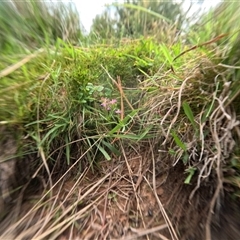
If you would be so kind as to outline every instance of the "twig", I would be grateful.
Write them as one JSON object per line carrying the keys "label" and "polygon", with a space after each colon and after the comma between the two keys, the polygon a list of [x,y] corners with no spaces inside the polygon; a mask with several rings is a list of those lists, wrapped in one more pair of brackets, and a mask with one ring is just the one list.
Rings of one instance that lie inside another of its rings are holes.
{"label": "twig", "polygon": [[160,209],[168,228],[170,233],[173,240],[178,240],[178,239],[177,235],[169,218],[159,198],[157,194],[156,186],[156,182],[155,165],[155,160],[153,151],[151,143],[150,146],[152,155],[153,171],[153,188],[155,197],[158,203]]}
{"label": "twig", "polygon": [[[128,240],[137,239],[135,238],[140,237],[153,233],[164,229],[167,228],[167,224],[165,224],[149,229],[141,229],[143,230],[138,229],[130,228],[132,232],[133,232],[137,233],[131,236],[120,238],[120,240]],[[161,236],[163,240],[168,240],[163,236]]]}
{"label": "twig", "polygon": [[191,48],[184,51],[175,57],[173,60],[174,61],[178,58],[182,56],[183,55],[188,52],[196,49],[200,47],[205,46],[220,40],[221,39],[226,36],[230,34],[222,34],[214,38],[209,41],[205,42],[201,44],[196,45],[192,47]]}
{"label": "twig", "polygon": [[184,80],[180,88],[178,96],[177,112],[175,115],[175,116],[171,122],[169,127],[168,128],[168,129],[165,140],[164,141],[162,144],[165,145],[168,138],[168,137],[173,125],[176,121],[180,112],[181,106],[181,101],[182,93],[184,89],[185,85],[188,80],[192,79],[192,76],[190,76]]}
{"label": "twig", "polygon": [[[106,69],[101,65],[101,66],[107,74],[109,77],[117,87],[119,87],[117,81],[113,78],[112,77]],[[122,95],[125,100],[128,104],[131,109],[131,110],[135,110],[134,109],[129,101],[126,96],[124,92],[122,90]]]}
{"label": "twig", "polygon": [[124,93],[122,87],[120,76],[117,76],[117,86],[119,90],[120,94],[121,102],[121,120],[125,119],[124,118],[124,106],[123,99]]}
{"label": "twig", "polygon": [[0,78],[4,77],[8,75],[16,70],[25,64],[33,58],[35,58],[39,53],[43,52],[43,49],[39,49],[36,53],[31,54],[25,57],[25,58],[18,62],[8,67],[0,72]]}

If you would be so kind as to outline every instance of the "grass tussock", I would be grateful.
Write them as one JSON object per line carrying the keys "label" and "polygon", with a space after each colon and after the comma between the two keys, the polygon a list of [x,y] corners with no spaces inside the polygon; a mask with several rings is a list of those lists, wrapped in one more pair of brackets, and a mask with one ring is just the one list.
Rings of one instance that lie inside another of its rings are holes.
{"label": "grass tussock", "polygon": [[[2,238],[36,239],[94,238],[149,239],[209,239],[217,237],[219,226],[223,229],[222,235],[235,239],[238,234],[237,213],[239,198],[240,157],[239,153],[240,133],[239,105],[240,93],[237,38],[238,25],[226,25],[237,16],[235,2],[224,10],[225,3],[201,18],[198,26],[203,25],[198,36],[202,42],[196,42],[196,32],[190,29],[188,35],[160,43],[157,37],[141,37],[137,39],[100,39],[91,45],[83,44],[87,37],[81,38],[80,23],[73,8],[60,3],[52,8],[43,3],[34,1],[23,3],[13,1],[6,3],[0,10],[14,22],[14,28],[9,29],[4,17],[1,21],[4,34],[1,44],[4,53],[1,57],[0,86],[0,127],[1,144],[0,165],[2,186],[0,234]],[[226,217],[233,214],[231,233],[220,220],[224,211]],[[218,14],[214,22],[214,32],[209,32],[212,14]],[[21,34],[16,31],[21,23],[26,29]],[[56,30],[54,24],[56,19],[61,23]],[[25,18],[33,20],[26,24],[22,22]],[[12,46],[18,46],[15,53],[10,50]],[[224,25],[227,32],[218,32]],[[113,44],[102,44],[108,40]]]}

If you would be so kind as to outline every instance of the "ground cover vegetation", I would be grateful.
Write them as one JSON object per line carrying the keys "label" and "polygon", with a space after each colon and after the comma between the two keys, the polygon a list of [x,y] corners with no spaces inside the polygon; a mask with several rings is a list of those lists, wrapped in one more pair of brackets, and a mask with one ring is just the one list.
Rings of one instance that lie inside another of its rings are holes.
{"label": "ground cover vegetation", "polygon": [[169,1],[127,1],[123,4],[113,4],[94,19],[91,31],[86,35],[80,21],[80,17],[73,4],[32,1],[5,1],[0,4],[0,50],[0,144],[0,233],[1,239],[234,239],[240,238],[240,211],[239,207],[240,185],[240,79],[239,2],[224,2],[195,20],[188,16],[180,4]]}

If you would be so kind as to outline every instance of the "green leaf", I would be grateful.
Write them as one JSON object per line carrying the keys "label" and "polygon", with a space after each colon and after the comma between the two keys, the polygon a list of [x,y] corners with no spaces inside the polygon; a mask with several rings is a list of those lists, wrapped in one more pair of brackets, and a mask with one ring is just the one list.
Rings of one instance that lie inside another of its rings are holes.
{"label": "green leaf", "polygon": [[[205,111],[201,120],[201,121],[203,124],[212,112],[214,108],[214,105],[215,99],[213,99],[209,107],[207,107],[207,109]],[[219,82],[217,82],[215,92],[217,92],[219,87]]]}
{"label": "green leaf", "polygon": [[70,149],[68,136],[66,134],[65,138],[66,146],[66,152],[67,164],[70,165]]}
{"label": "green leaf", "polygon": [[190,184],[190,182],[196,170],[196,168],[191,167],[185,171],[189,173],[189,174],[185,180],[184,183],[186,184]]}
{"label": "green leaf", "polygon": [[184,144],[173,130],[171,134],[172,135],[175,141],[175,142],[179,147],[185,151],[187,151],[187,146],[186,148],[185,142]]}
{"label": "green leaf", "polygon": [[186,165],[188,161],[189,157],[188,153],[186,152],[183,157],[183,161],[184,165]]}
{"label": "green leaf", "polygon": [[102,141],[102,144],[106,146],[108,149],[109,147],[109,150],[119,156],[120,154],[120,152],[111,144],[105,141]]}
{"label": "green leaf", "polygon": [[95,90],[99,92],[103,91],[104,87],[102,86],[95,86]]}
{"label": "green leaf", "polygon": [[174,156],[176,153],[177,152],[173,150],[175,149],[169,149],[169,151],[168,151],[170,155]]}
{"label": "green leaf", "polygon": [[152,128],[152,126],[151,126],[147,128],[146,129],[140,136],[139,134],[139,138],[138,141],[142,140],[144,137],[145,139],[145,137]]}
{"label": "green leaf", "polygon": [[170,56],[170,51],[168,47],[166,45],[162,44],[163,45],[160,45],[162,51],[165,57],[169,63],[171,66],[173,62],[173,59],[171,55]]}
{"label": "green leaf", "polygon": [[196,132],[197,130],[197,128],[196,123],[194,119],[193,113],[188,103],[187,102],[183,102],[183,108],[186,115],[190,121],[192,125],[195,130]]}
{"label": "green leaf", "polygon": [[55,127],[54,127],[50,130],[49,130],[42,140],[39,145],[42,146],[42,145],[46,140],[46,139],[52,135],[51,139],[53,139],[57,132],[57,130],[62,128],[62,125],[57,125],[56,123]]}
{"label": "green leaf", "polygon": [[104,156],[108,161],[112,159],[111,158],[109,155],[105,150],[105,149],[100,146],[98,146],[98,148]]}
{"label": "green leaf", "polygon": [[115,133],[122,128],[126,127],[131,121],[129,120],[131,119],[137,114],[138,110],[134,110],[129,114],[121,121],[109,132],[109,135],[111,135]]}

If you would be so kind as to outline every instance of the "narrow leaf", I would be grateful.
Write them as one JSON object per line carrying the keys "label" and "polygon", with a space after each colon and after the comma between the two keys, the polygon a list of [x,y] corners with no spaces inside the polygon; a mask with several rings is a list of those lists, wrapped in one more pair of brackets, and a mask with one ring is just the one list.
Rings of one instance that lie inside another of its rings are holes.
{"label": "narrow leaf", "polygon": [[182,142],[175,132],[173,132],[171,133],[174,139],[176,144],[182,149],[185,151],[187,150],[187,149],[186,145]]}
{"label": "narrow leaf", "polygon": [[186,184],[190,184],[192,178],[196,170],[197,169],[192,167],[188,169],[185,171],[189,173],[189,174],[185,180],[184,183]]}
{"label": "narrow leaf", "polygon": [[105,141],[102,141],[102,145],[103,143],[108,149],[109,147],[109,150],[119,156],[120,154],[120,152],[111,144]]}
{"label": "narrow leaf", "polygon": [[66,135],[65,139],[66,147],[66,152],[67,164],[70,165],[70,149],[68,136]]}
{"label": "narrow leaf", "polygon": [[111,158],[107,152],[106,153],[105,149],[100,146],[98,146],[98,149],[101,151],[104,156],[108,161],[112,159]]}
{"label": "narrow leaf", "polygon": [[187,102],[183,102],[183,108],[186,115],[190,121],[195,130],[197,130],[196,124],[194,118],[193,113],[188,103]]}

